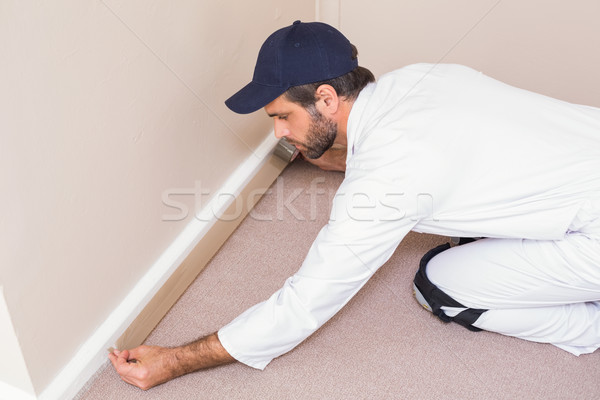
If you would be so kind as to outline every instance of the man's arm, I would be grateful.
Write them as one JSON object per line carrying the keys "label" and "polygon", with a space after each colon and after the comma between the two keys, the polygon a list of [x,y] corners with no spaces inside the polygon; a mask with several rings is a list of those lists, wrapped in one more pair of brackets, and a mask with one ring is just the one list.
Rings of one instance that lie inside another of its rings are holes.
{"label": "man's arm", "polygon": [[140,346],[131,350],[115,351],[109,355],[110,360],[123,381],[145,390],[191,372],[237,361],[225,350],[221,344],[216,333],[214,333],[189,344],[173,348],[167,348],[155,346]]}
{"label": "man's arm", "polygon": [[336,144],[324,153],[320,158],[316,159],[310,159],[302,154],[304,159],[309,162],[325,170],[340,171],[344,172],[346,169],[346,159],[347,153],[346,146],[338,145]]}

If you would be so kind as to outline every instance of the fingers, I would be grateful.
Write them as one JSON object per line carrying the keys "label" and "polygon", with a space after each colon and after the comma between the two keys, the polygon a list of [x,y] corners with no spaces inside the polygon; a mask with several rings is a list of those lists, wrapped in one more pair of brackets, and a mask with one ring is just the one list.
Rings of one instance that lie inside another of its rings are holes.
{"label": "fingers", "polygon": [[130,352],[126,350],[122,351],[114,350],[113,353],[109,353],[109,358],[113,366],[118,374],[122,376],[126,374],[130,374],[133,367],[134,367],[135,363],[130,360]]}
{"label": "fingers", "polygon": [[147,352],[147,346],[142,345],[132,349],[128,350],[123,350],[122,354],[123,353],[126,353],[126,357],[128,361],[133,362],[142,358]]}
{"label": "fingers", "polygon": [[110,361],[122,380],[127,383],[138,387],[144,391],[161,382],[155,382],[150,375],[150,369],[147,364],[152,365],[154,361],[151,359],[144,362],[140,361],[147,355],[151,348],[147,346],[140,346],[130,350],[115,350],[109,354]]}
{"label": "fingers", "polygon": [[115,350],[111,353],[109,353],[109,358],[112,364],[116,371],[119,375],[122,380],[127,383],[135,386],[142,387],[138,381],[137,376],[137,372],[135,369],[137,366],[135,362],[131,362],[128,360],[130,356],[130,352],[126,350],[123,351]]}
{"label": "fingers", "polygon": [[109,353],[108,357],[112,364],[115,369],[117,368],[117,363],[116,365],[117,359],[117,354],[116,356],[114,352],[113,353]]}
{"label": "fingers", "polygon": [[108,355],[110,361],[117,372],[126,383],[133,383],[130,381],[130,377],[135,374],[135,368],[139,365],[137,365],[135,360],[130,359],[131,356],[129,350],[118,351],[120,350],[116,350]]}

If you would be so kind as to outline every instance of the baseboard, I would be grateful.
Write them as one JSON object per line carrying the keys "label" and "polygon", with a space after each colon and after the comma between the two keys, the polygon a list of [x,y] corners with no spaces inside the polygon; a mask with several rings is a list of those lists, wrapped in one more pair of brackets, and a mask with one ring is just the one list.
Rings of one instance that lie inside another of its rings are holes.
{"label": "baseboard", "polygon": [[[268,189],[288,163],[273,155],[277,140],[271,134],[257,150],[241,165],[220,190],[225,196],[214,195],[213,200],[206,205],[198,218],[194,218],[185,229],[100,327],[82,346],[78,352],[38,398],[40,400],[72,399],[101,367],[107,364],[108,347],[128,348],[140,345],[215,254],[260,198]],[[223,198],[231,200],[222,204],[217,202]],[[235,218],[219,218],[224,215],[230,216],[235,214]],[[235,194],[235,200],[228,194]]]}
{"label": "baseboard", "polygon": [[235,218],[220,219],[216,221],[174,272],[124,333],[115,343],[115,347],[121,349],[130,348],[140,345],[169,310],[242,221],[260,198],[269,188],[287,164],[276,156],[270,156],[270,158],[247,184],[237,197],[237,201],[233,201],[220,215],[235,216]]}

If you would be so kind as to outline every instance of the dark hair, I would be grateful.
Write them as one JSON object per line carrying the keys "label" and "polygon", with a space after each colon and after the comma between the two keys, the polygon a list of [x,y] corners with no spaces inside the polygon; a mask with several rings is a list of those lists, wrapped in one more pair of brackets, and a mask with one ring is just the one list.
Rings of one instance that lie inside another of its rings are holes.
{"label": "dark hair", "polygon": [[[358,66],[353,70],[341,76],[328,80],[291,87],[284,93],[285,97],[290,101],[298,104],[308,109],[315,104],[317,100],[316,95],[316,91],[318,87],[324,84],[331,85],[336,91],[339,96],[349,100],[355,100],[358,96],[361,90],[369,83],[375,81],[375,78],[371,71],[364,67]],[[352,44],[352,59],[356,59],[358,56],[357,48]]]}

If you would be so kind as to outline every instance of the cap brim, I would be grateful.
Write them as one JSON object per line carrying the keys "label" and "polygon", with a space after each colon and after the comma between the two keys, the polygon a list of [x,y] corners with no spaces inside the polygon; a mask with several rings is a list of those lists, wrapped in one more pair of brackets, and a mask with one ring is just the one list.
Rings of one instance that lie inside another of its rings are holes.
{"label": "cap brim", "polygon": [[288,89],[284,87],[268,86],[251,82],[228,99],[225,102],[226,106],[233,111],[240,114],[247,114],[259,110],[277,98]]}

